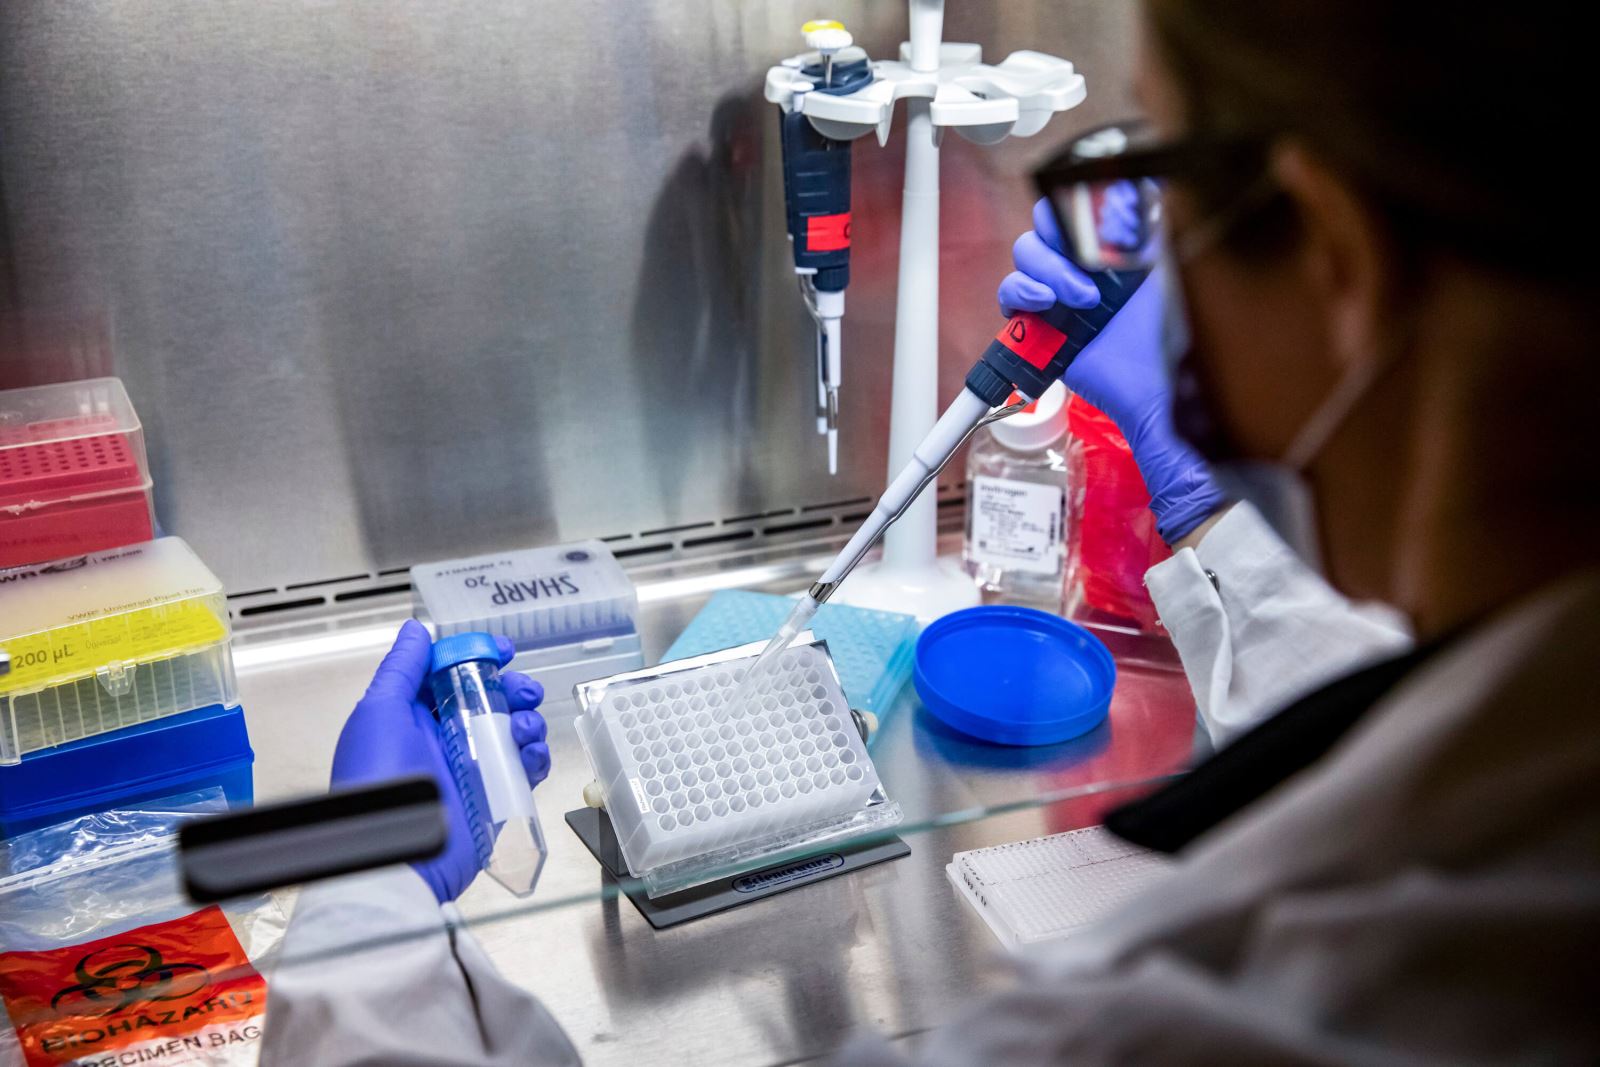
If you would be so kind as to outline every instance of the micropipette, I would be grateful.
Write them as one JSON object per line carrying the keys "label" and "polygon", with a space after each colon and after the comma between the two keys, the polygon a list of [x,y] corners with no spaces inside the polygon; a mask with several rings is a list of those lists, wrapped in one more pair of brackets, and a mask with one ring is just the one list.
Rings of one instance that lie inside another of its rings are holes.
{"label": "micropipette", "polygon": [[851,231],[851,142],[823,136],[804,113],[808,94],[847,95],[872,82],[873,75],[864,51],[851,47],[852,37],[836,20],[815,20],[802,27],[807,45],[816,50],[816,62],[801,69],[802,79],[787,110],[779,116],[788,233],[804,302],[816,329],[815,365],[817,431],[827,436],[830,473],[837,473],[839,390],[842,378],[841,324],[848,281]]}
{"label": "micropipette", "polygon": [[911,462],[892,480],[868,518],[804,596],[748,671],[733,704],[742,699],[774,658],[790,644],[889,527],[937,475],[978,427],[1020,411],[1026,402],[1006,404],[1014,390],[1028,400],[1042,396],[1142,283],[1148,270],[1094,272],[1103,299],[1096,308],[1081,310],[1058,304],[1042,313],[1020,312],[1009,319],[966,377],[965,387],[914,451]]}

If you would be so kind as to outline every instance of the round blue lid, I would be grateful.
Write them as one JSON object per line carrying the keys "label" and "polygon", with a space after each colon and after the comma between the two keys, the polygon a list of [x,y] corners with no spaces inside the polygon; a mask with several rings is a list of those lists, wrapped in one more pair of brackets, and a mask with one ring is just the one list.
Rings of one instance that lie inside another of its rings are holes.
{"label": "round blue lid", "polygon": [[432,650],[431,672],[435,673],[463,663],[486,660],[498,665],[501,657],[498,642],[494,635],[483,632],[468,632],[441,638],[434,643]]}
{"label": "round blue lid", "polygon": [[927,626],[917,642],[914,684],[929,712],[952,728],[983,740],[1006,745],[1043,745],[1061,742],[1090,731],[1107,717],[1116,675],[1114,660],[1104,644],[1080,626],[1039,610],[1008,606],[986,606],[954,612]]}

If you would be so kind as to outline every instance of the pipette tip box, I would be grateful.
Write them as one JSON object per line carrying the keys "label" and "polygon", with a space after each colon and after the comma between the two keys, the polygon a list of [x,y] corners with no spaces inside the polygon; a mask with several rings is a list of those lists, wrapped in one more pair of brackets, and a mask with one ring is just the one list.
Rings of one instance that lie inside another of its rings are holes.
{"label": "pipette tip box", "polygon": [[636,621],[638,594],[620,565],[603,544],[594,540],[417,565],[411,568],[415,615],[441,637],[476,631],[509,637],[518,652],[510,667],[535,675],[552,699],[563,699],[577,684],[602,676],[638,669],[644,662]]}
{"label": "pipette tip box", "polygon": [[[811,631],[826,643],[850,707],[884,717],[912,674],[919,628],[914,616],[825,603],[811,622]],[[792,598],[741,590],[726,590],[715,593],[662,657],[664,663],[771,638],[795,606]]]}
{"label": "pipette tip box", "polygon": [[15,764],[26,754],[203,707],[237,704],[230,640],[231,630],[223,586],[182,539],[170,537],[35,566],[0,571],[0,764]]}
{"label": "pipette tip box", "polygon": [[812,641],[788,649],[741,703],[732,703],[760,646],[746,646],[579,686],[577,728],[629,874],[643,882],[648,896],[655,899],[818,847],[898,826],[901,809],[886,795],[853,718],[824,643]]}
{"label": "pipette tip box", "polygon": [[154,535],[150,477],[141,425],[121,382],[113,377],[0,391],[0,568],[16,567],[148,540]]}
{"label": "pipette tip box", "polygon": [[220,787],[231,807],[249,806],[253,798],[252,753],[242,709],[215,705],[27,754],[18,764],[0,766],[0,837],[9,837],[84,814],[129,806],[139,801]]}
{"label": "pipette tip box", "polygon": [[1121,841],[1102,827],[1090,827],[1029,840],[956,853],[945,871],[951,882],[1006,948],[1016,953],[1042,943],[1064,938],[1111,913],[1171,867],[1169,858]]}

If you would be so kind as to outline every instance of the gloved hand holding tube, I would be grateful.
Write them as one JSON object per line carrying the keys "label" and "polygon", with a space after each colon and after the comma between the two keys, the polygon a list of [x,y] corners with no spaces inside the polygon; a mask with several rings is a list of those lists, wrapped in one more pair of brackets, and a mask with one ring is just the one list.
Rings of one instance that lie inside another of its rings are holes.
{"label": "gloved hand holding tube", "polygon": [[[418,774],[428,774],[437,781],[445,807],[448,838],[444,851],[432,859],[413,865],[441,903],[452,900],[465,890],[483,867],[461,792],[447,759],[439,722],[435,720],[430,680],[433,646],[428,630],[415,620],[407,620],[342,730],[335,750],[331,780],[334,787],[358,786]],[[509,709],[512,742],[517,746],[530,788],[543,781],[551,769],[545,722],[537,710],[545,694],[539,683],[517,672],[504,672],[498,677]],[[499,665],[509,663],[514,653],[509,640],[499,638]]]}
{"label": "gloved hand holding tube", "polygon": [[[1227,503],[1200,455],[1178,436],[1173,424],[1171,392],[1161,352],[1163,278],[1153,274],[1149,284],[1142,285],[1062,375],[1066,386],[1111,418],[1126,438],[1149,491],[1160,534],[1169,545],[1181,539]],[[1014,271],[999,286],[998,297],[1002,313],[1009,317],[1019,311],[1043,312],[1058,303],[1081,308],[1099,299],[1093,281],[1064,254],[1062,237],[1049,202],[1041,199],[1033,210],[1034,228],[1020,236],[1013,246]],[[1108,210],[1105,225],[1115,225],[1121,215]]]}

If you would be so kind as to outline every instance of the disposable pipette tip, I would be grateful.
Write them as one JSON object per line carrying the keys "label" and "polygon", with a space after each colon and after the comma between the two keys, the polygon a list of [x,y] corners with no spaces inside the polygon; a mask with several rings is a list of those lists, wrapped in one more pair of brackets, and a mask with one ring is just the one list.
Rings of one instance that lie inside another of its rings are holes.
{"label": "disposable pipette tip", "polygon": [[748,669],[741,684],[737,689],[732,699],[723,703],[714,714],[714,720],[720,724],[734,708],[744,704],[756,689],[762,676],[770,669],[770,665],[808,625],[821,605],[808,595],[799,601],[774,636]]}
{"label": "disposable pipette tip", "polygon": [[838,430],[830,429],[827,434],[828,455],[829,475],[836,475],[838,468]]}

